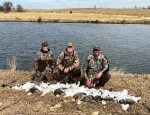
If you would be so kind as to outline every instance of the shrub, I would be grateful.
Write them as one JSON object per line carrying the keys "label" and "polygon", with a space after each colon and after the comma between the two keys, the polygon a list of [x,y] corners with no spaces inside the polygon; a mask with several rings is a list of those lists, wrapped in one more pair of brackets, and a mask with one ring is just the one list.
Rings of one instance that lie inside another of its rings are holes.
{"label": "shrub", "polygon": [[19,5],[18,3],[17,8],[17,12],[23,12],[23,8],[20,3]]}
{"label": "shrub", "polygon": [[41,22],[41,17],[40,17],[36,20],[39,22]]}
{"label": "shrub", "polygon": [[11,2],[7,1],[9,2],[4,2],[3,5],[4,10],[7,11],[11,11],[11,9],[13,6],[12,2]]}
{"label": "shrub", "polygon": [[3,11],[3,6],[0,5],[0,11]]}

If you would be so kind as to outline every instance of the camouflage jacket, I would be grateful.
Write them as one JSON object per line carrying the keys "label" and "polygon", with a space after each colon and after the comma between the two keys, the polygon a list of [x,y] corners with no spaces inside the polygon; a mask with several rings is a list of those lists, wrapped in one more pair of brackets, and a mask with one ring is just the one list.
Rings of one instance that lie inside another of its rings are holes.
{"label": "camouflage jacket", "polygon": [[53,69],[54,69],[56,62],[55,56],[54,55],[52,51],[51,52],[49,48],[47,52],[44,52],[41,48],[41,51],[36,54],[34,61],[34,68],[37,72],[37,70],[41,72],[43,72],[47,67]]}
{"label": "camouflage jacket", "polygon": [[83,70],[85,77],[85,78],[89,78],[90,75],[93,75],[99,72],[105,73],[109,71],[109,65],[107,59],[104,55],[100,54],[98,58],[99,59],[95,59],[93,55],[89,55],[85,61],[84,64]]}
{"label": "camouflage jacket", "polygon": [[78,53],[75,51],[74,51],[70,54],[65,51],[63,52],[58,56],[57,62],[57,66],[62,72],[64,68],[68,67],[70,71],[76,68],[78,68],[79,64],[79,60]]}

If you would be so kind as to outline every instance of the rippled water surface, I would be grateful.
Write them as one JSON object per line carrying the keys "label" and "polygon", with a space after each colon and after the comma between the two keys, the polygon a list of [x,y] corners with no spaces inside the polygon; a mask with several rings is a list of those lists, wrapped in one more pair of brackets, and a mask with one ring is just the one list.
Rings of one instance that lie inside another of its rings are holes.
{"label": "rippled water surface", "polygon": [[46,40],[50,43],[50,48],[54,53],[56,57],[63,51],[68,41],[72,41],[75,46],[75,50],[78,52],[80,60],[80,66],[82,69],[83,62],[85,57],[92,53],[93,45],[98,44],[102,50],[102,54],[107,57],[111,68],[116,67],[120,68],[124,68],[126,72],[132,73],[145,74],[149,74],[150,72],[150,25],[128,24],[90,24],[82,23],[84,24],[78,23],[24,23],[16,22],[18,23],[12,22],[1,22],[0,25],[0,69],[7,69],[7,58],[13,57],[12,55],[16,56],[18,65],[17,70],[22,70],[29,71],[33,69],[33,61],[36,54],[40,49],[42,41]]}

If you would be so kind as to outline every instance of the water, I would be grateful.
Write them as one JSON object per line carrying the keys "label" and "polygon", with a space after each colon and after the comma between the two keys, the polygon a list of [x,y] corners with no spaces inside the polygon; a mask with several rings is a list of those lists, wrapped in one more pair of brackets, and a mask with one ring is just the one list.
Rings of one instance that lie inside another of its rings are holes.
{"label": "water", "polygon": [[149,41],[150,35],[149,33],[150,29],[150,25],[134,24],[104,24],[68,23],[36,23],[24,22],[26,23],[20,22],[0,22],[0,69],[7,69],[7,59],[12,57],[12,55],[16,56],[18,65],[17,70],[29,71],[33,69],[33,61],[36,54],[41,48],[41,42],[45,40],[49,42],[50,48],[54,53],[56,57],[63,51],[68,41],[72,41],[74,43],[75,49],[78,52],[80,61],[80,67],[82,68],[83,63],[85,57],[92,53],[93,45],[98,44],[102,50],[102,54],[106,56],[108,59],[110,67],[111,68],[115,67],[122,68],[129,73],[146,74],[150,74],[149,65],[150,67],[150,39]]}

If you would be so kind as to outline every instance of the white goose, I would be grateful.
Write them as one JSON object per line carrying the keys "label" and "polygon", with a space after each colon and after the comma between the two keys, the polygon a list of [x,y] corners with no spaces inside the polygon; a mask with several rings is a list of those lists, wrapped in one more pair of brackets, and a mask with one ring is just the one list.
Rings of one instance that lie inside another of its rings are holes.
{"label": "white goose", "polygon": [[[136,103],[140,101],[141,99],[141,97],[138,97],[131,95],[128,94],[128,90],[126,89],[123,90],[119,92],[115,92],[107,90],[105,90],[101,88],[97,90],[93,88],[88,89],[90,88],[84,86],[80,86],[80,83],[76,84],[67,84],[69,83],[63,84],[59,82],[55,84],[51,84],[42,82],[41,84],[37,84],[33,82],[27,82],[24,84],[19,84],[15,86],[12,87],[12,89],[21,90],[29,91],[33,88],[34,89],[42,92],[41,96],[43,96],[48,93],[51,92],[56,93],[57,95],[63,93],[65,98],[69,96],[74,97],[79,100],[77,103],[80,104],[84,101],[89,101],[93,102],[95,99],[98,100],[102,101],[102,104],[106,104],[107,99],[108,100],[110,101],[110,100],[121,104],[123,110],[127,110],[130,104]],[[31,92],[26,95],[30,95],[34,92]],[[56,91],[56,90],[60,92],[58,93]],[[80,96],[79,97],[79,98],[76,97]]]}

